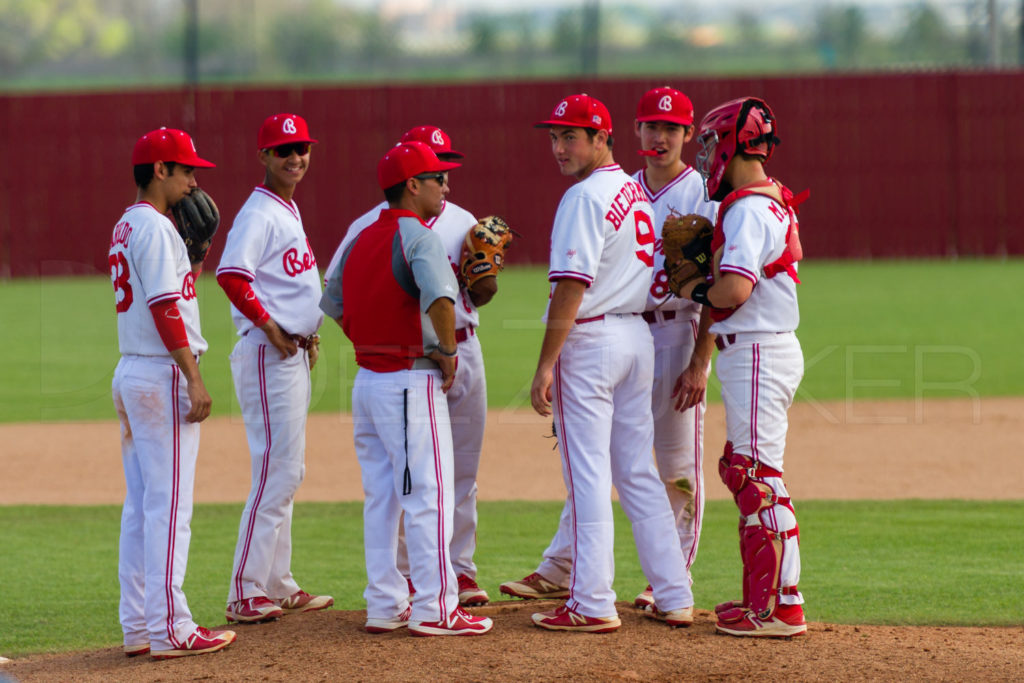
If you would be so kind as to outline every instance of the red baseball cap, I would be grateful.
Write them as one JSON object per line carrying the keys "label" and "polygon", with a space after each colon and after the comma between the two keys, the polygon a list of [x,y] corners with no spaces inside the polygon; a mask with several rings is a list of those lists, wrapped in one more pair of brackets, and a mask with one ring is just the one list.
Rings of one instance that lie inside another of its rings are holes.
{"label": "red baseball cap", "polygon": [[661,121],[684,125],[692,125],[694,121],[694,107],[689,98],[681,92],[668,86],[653,89],[644,94],[639,103],[636,116],[637,122],[654,121]]}
{"label": "red baseball cap", "polygon": [[319,141],[310,137],[306,121],[298,115],[286,113],[282,113],[268,117],[263,123],[258,133],[257,148],[261,150],[276,147],[283,144],[298,142],[315,143]]}
{"label": "red baseball cap", "polygon": [[555,126],[581,127],[607,131],[610,135],[612,131],[612,121],[607,107],[600,101],[586,94],[579,94],[569,96],[558,103],[552,112],[549,119],[535,123],[534,127],[543,128]]}
{"label": "red baseball cap", "polygon": [[378,183],[383,190],[403,182],[411,177],[425,173],[447,171],[462,165],[458,163],[441,161],[428,144],[417,141],[412,141],[399,144],[392,148],[379,162],[377,171]]}
{"label": "red baseball cap", "polygon": [[132,154],[132,166],[153,163],[158,161],[179,163],[188,166],[194,167],[213,168],[215,164],[199,157],[192,139],[185,131],[163,127],[149,132],[144,135],[136,142]]}
{"label": "red baseball cap", "polygon": [[443,131],[439,128],[434,126],[417,126],[404,133],[400,141],[402,143],[414,141],[423,142],[432,148],[436,155],[444,154],[459,158],[463,158],[465,155],[452,149],[450,137]]}

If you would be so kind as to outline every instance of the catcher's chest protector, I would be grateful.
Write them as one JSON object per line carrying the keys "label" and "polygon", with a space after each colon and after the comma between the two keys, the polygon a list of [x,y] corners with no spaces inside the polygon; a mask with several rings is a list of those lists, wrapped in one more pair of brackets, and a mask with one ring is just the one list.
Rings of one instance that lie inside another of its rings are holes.
{"label": "catcher's chest protector", "polygon": [[[781,219],[788,215],[789,221],[786,236],[786,245],[780,257],[763,267],[766,278],[772,278],[782,272],[787,273],[796,283],[800,283],[794,264],[802,259],[803,253],[799,237],[798,208],[811,194],[808,188],[797,195],[777,181],[768,179],[734,191],[726,196],[720,204],[711,245],[712,255],[725,244],[723,225],[724,217],[729,207],[738,200],[754,194],[764,195],[774,202],[771,209]],[[721,321],[733,314],[738,307],[727,309],[713,309],[711,314],[714,321]],[[775,197],[772,191],[777,186],[783,201]]]}

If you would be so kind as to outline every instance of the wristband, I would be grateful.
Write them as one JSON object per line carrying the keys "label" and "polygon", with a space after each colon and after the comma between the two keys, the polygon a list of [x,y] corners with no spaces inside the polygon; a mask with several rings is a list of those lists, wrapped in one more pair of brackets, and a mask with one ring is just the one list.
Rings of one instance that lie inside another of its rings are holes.
{"label": "wristband", "polygon": [[437,352],[441,355],[447,357],[454,357],[458,354],[457,344],[450,353],[443,350],[439,343],[437,347]]}
{"label": "wristband", "polygon": [[710,289],[710,285],[705,282],[701,282],[694,287],[690,294],[690,299],[696,303],[713,307],[708,297],[708,290]]}

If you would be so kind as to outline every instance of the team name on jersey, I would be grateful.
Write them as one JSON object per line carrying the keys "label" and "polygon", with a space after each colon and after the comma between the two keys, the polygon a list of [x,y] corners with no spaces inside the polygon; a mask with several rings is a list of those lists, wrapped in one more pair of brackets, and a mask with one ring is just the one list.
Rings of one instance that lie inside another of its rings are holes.
{"label": "team name on jersey", "polygon": [[316,261],[307,238],[306,242],[307,251],[300,256],[297,248],[291,248],[286,251],[283,256],[282,261],[285,273],[292,277],[296,277],[306,271],[310,270],[316,266]]}
{"label": "team name on jersey", "polygon": [[641,201],[646,202],[647,198],[641,186],[634,181],[625,183],[622,188],[611,203],[611,207],[604,218],[612,223],[616,231],[619,229],[624,219],[629,215],[629,211],[634,204]]}
{"label": "team name on jersey", "polygon": [[132,229],[131,225],[126,221],[121,221],[114,228],[110,245],[112,247],[119,244],[127,248]]}

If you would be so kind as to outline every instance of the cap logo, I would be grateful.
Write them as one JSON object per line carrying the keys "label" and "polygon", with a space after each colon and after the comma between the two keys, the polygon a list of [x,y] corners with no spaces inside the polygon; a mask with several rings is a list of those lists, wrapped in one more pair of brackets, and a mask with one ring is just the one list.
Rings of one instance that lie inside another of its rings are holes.
{"label": "cap logo", "polygon": [[670,95],[664,95],[659,101],[657,105],[658,109],[665,112],[671,112],[673,108],[672,105],[672,99]]}
{"label": "cap logo", "polygon": [[563,100],[557,107],[554,113],[554,117],[560,118],[564,116],[566,112],[568,104],[568,100]]}
{"label": "cap logo", "polygon": [[592,122],[599,126],[601,125],[602,121],[602,119],[600,115],[596,114],[592,115]]}
{"label": "cap logo", "polygon": [[282,128],[283,132],[290,135],[293,135],[297,133],[296,125],[292,118],[286,118],[283,123]]}
{"label": "cap logo", "polygon": [[444,141],[442,133],[438,128],[431,135],[431,142],[436,145],[440,146],[444,146]]}

